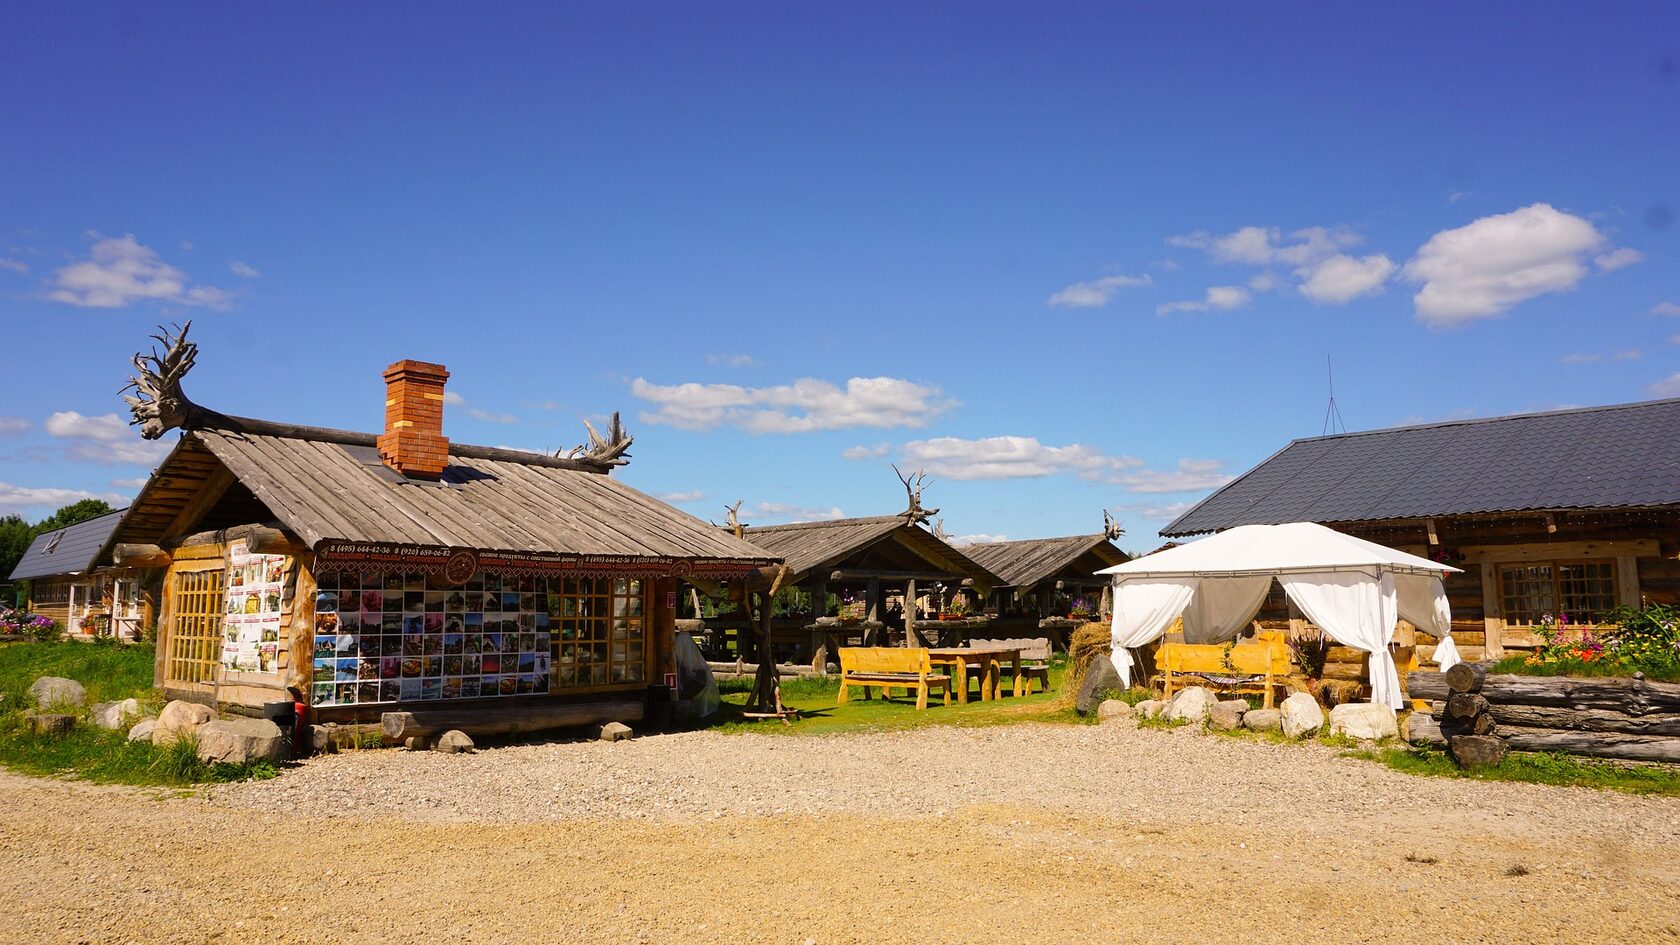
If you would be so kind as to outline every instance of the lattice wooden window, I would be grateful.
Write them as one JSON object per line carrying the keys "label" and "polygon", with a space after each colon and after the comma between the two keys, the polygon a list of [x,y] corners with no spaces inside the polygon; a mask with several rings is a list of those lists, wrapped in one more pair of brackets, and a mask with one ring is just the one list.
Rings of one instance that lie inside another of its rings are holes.
{"label": "lattice wooden window", "polygon": [[1500,574],[1504,619],[1508,624],[1540,624],[1544,615],[1567,614],[1572,623],[1591,623],[1599,620],[1599,615],[1615,606],[1617,599],[1616,565],[1608,561],[1573,561],[1500,566]]}
{"label": "lattice wooden window", "polygon": [[218,569],[176,573],[174,586],[166,679],[174,683],[204,683],[212,680],[221,655],[224,600],[224,570]]}
{"label": "lattice wooden window", "polygon": [[551,611],[557,627],[554,658],[557,689],[588,688],[642,683],[646,678],[646,635],[643,611],[644,582],[633,579],[582,579],[564,579],[558,595],[551,594]]}

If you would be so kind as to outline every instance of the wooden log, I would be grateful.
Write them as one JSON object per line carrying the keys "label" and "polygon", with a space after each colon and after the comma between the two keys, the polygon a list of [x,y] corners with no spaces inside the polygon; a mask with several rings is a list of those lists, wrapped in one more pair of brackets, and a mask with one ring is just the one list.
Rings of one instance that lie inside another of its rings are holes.
{"label": "wooden log", "polygon": [[129,543],[117,543],[113,549],[112,555],[114,564],[124,567],[151,568],[167,568],[173,561],[172,555],[156,544]]}
{"label": "wooden log", "polygon": [[1551,706],[1505,705],[1494,704],[1490,708],[1490,716],[1503,726],[1514,726],[1560,730],[1656,736],[1680,736],[1680,713],[1657,713],[1638,715],[1603,709],[1576,709]]}
{"label": "wooden log", "polygon": [[1412,699],[1427,699],[1443,703],[1450,693],[1444,673],[1436,672],[1420,671],[1411,673],[1404,682],[1408,697]]}
{"label": "wooden log", "polygon": [[1485,682],[1487,671],[1486,667],[1477,663],[1461,662],[1448,669],[1444,674],[1446,683],[1450,690],[1457,693],[1473,693],[1480,692]]}
{"label": "wooden log", "polygon": [[1651,682],[1627,677],[1611,678],[1549,677],[1510,675],[1491,675],[1486,678],[1482,692],[1493,705],[1532,705],[1582,709],[1606,709],[1632,715],[1680,712],[1680,684]]}
{"label": "wooden log", "polygon": [[1494,734],[1496,727],[1495,719],[1491,713],[1486,712],[1467,718],[1443,717],[1436,719],[1443,734],[1448,738],[1463,735],[1474,735],[1478,736]]}
{"label": "wooden log", "polygon": [[[715,674],[734,676],[752,676],[757,674],[760,664],[739,661],[731,662],[708,661],[708,665]],[[774,665],[779,676],[806,676],[816,674],[811,666],[804,664],[783,663]]]}
{"label": "wooden log", "polygon": [[1446,741],[1440,726],[1428,713],[1414,712],[1408,717],[1405,733],[1405,739],[1409,744],[1444,746]]}
{"label": "wooden log", "polygon": [[1508,749],[1517,751],[1556,752],[1611,759],[1680,763],[1680,738],[1662,738],[1608,733],[1562,732],[1511,729],[1502,731]]}
{"label": "wooden log", "polygon": [[472,737],[536,732],[608,721],[635,722],[643,717],[644,705],[639,701],[614,701],[571,703],[541,703],[512,706],[454,707],[388,712],[381,715],[381,730],[387,740],[402,743],[411,738],[427,740],[453,729],[462,731]]}
{"label": "wooden log", "polygon": [[1456,735],[1448,739],[1449,753],[1455,762],[1462,767],[1473,770],[1498,766],[1506,758],[1508,745],[1498,737],[1488,735]]}
{"label": "wooden log", "polygon": [[1455,692],[1446,699],[1445,708],[1446,716],[1454,719],[1469,720],[1488,713],[1490,708],[1489,701],[1481,695],[1463,692]]}

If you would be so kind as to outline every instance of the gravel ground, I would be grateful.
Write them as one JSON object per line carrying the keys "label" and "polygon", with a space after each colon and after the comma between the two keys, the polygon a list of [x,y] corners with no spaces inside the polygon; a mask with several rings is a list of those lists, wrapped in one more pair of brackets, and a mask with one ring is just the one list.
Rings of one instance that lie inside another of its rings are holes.
{"label": "gravel ground", "polygon": [[464,757],[390,751],[349,753],[309,761],[275,781],[224,786],[191,797],[0,776],[0,901],[8,905],[0,942],[408,942],[619,941],[642,942],[963,942],[1008,937],[1037,942],[1330,939],[1340,942],[1680,941],[1680,800],[1536,786],[1413,778],[1315,746],[1287,746],[1111,723],[1100,727],[1032,725],[811,738],[701,734],[499,748]]}

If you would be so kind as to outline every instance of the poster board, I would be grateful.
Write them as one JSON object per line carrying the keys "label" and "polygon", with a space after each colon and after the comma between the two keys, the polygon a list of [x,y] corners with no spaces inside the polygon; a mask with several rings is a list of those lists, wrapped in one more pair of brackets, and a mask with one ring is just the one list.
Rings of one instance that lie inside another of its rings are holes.
{"label": "poster board", "polygon": [[286,559],[285,555],[251,553],[245,540],[229,542],[225,588],[226,605],[221,663],[224,670],[270,674],[279,673]]}

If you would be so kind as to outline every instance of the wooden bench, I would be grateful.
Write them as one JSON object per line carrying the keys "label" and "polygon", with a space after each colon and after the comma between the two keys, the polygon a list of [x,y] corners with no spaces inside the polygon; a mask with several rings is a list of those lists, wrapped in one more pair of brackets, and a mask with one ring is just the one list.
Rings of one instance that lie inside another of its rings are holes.
{"label": "wooden bench", "polygon": [[916,693],[918,710],[927,708],[930,690],[936,688],[943,690],[945,705],[949,706],[951,698],[951,676],[933,672],[928,651],[923,648],[877,647],[843,647],[838,650],[841,673],[838,703],[849,702],[849,687],[862,686],[866,700],[871,698],[871,687],[880,687],[884,699],[889,698],[891,688],[902,688]]}
{"label": "wooden bench", "polygon": [[[1040,692],[1047,692],[1049,688],[1049,663],[1052,653],[1052,644],[1048,637],[1017,639],[972,639],[968,645],[977,648],[992,646],[1019,647],[1021,651],[1020,676],[1025,685],[1018,694],[1030,694],[1032,679],[1040,680]],[[1004,665],[1001,670],[1008,673],[1013,667],[1009,665]]]}
{"label": "wooden bench", "polygon": [[1162,644],[1157,654],[1159,672],[1155,678],[1163,683],[1163,698],[1170,699],[1182,677],[1188,676],[1203,684],[1233,692],[1257,692],[1262,694],[1264,708],[1273,708],[1274,693],[1290,672],[1290,653],[1282,631],[1262,631],[1253,643],[1244,643],[1231,646],[1224,644],[1191,644],[1172,642]]}

